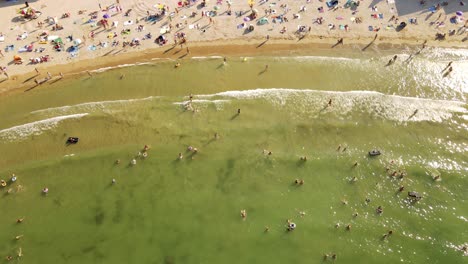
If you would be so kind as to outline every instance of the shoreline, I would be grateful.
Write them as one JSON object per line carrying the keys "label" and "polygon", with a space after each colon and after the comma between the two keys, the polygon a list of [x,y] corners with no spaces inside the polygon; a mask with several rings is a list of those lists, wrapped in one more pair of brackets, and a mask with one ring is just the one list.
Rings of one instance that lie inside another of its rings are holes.
{"label": "shoreline", "polygon": [[[396,39],[381,37],[375,41],[371,38],[364,37],[352,38],[343,38],[345,44],[334,47],[337,37],[324,37],[310,36],[301,40],[293,39],[271,39],[267,41],[258,38],[240,39],[190,42],[186,47],[181,48],[173,45],[138,50],[126,49],[120,49],[114,54],[105,54],[99,57],[81,59],[64,63],[56,63],[40,68],[40,74],[35,73],[35,69],[23,68],[28,71],[11,75],[9,79],[3,78],[0,82],[0,97],[20,92],[24,92],[24,88],[30,89],[34,85],[34,76],[41,80],[49,71],[53,76],[50,80],[54,82],[58,81],[60,72],[65,75],[64,79],[74,78],[73,76],[85,74],[89,71],[92,72],[104,68],[118,67],[120,65],[153,62],[157,59],[182,60],[195,57],[216,56],[235,56],[239,57],[246,56],[279,55],[315,55],[322,54],[329,55],[369,54],[374,52],[371,47],[376,47],[381,51],[399,50],[403,47],[415,49],[422,47],[424,40],[415,38]],[[433,47],[462,49],[466,46],[458,41],[427,41],[426,47]],[[185,52],[187,46],[190,47],[190,53]],[[366,46],[371,49],[363,50]]]}

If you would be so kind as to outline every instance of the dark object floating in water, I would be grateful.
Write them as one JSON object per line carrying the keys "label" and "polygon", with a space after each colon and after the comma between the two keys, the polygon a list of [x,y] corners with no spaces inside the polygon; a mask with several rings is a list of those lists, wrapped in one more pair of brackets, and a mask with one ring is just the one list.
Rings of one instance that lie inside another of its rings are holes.
{"label": "dark object floating in water", "polygon": [[381,152],[378,150],[372,150],[370,151],[369,152],[369,156],[376,156],[381,155]]}
{"label": "dark object floating in water", "polygon": [[67,140],[67,144],[74,144],[78,143],[79,139],[80,138],[74,137],[69,137]]}
{"label": "dark object floating in water", "polygon": [[423,197],[418,193],[413,191],[409,192],[408,191],[408,195],[411,199],[412,198],[416,200],[419,200]]}

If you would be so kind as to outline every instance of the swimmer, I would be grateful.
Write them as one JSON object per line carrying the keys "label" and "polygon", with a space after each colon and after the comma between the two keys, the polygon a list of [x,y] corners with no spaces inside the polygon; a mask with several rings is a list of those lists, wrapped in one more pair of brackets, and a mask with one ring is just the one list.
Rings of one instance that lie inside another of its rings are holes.
{"label": "swimmer", "polygon": [[19,218],[15,221],[18,223],[22,223],[24,220],[24,218]]}
{"label": "swimmer", "polygon": [[346,230],[349,231],[350,231],[352,226],[350,225],[352,224],[348,224],[346,227]]}
{"label": "swimmer", "polygon": [[225,63],[227,62],[227,58],[225,56],[223,59],[224,64]]}
{"label": "swimmer", "polygon": [[347,149],[347,147],[344,147],[343,150],[344,153]]}
{"label": "swimmer", "polygon": [[353,217],[357,217],[358,215],[358,213],[356,211],[353,215]]}
{"label": "swimmer", "polygon": [[398,190],[398,192],[402,192],[403,191],[405,187],[404,186],[400,186]]}
{"label": "swimmer", "polygon": [[433,179],[435,181],[440,181],[440,175],[436,175],[438,176],[434,176]]}
{"label": "swimmer", "polygon": [[123,74],[122,73],[119,79],[121,80],[124,79],[125,75]]}
{"label": "swimmer", "polygon": [[303,161],[307,161],[307,157],[305,156],[299,158],[301,159],[299,160]]}
{"label": "swimmer", "polygon": [[368,198],[366,198],[365,201],[366,203],[370,203],[372,201]]}
{"label": "swimmer", "polygon": [[264,232],[269,232],[270,228],[267,226],[265,226]]}
{"label": "swimmer", "polygon": [[0,184],[3,188],[4,187],[7,185],[6,181],[2,180],[1,179]]}
{"label": "swimmer", "polygon": [[147,152],[143,152],[142,156],[144,157],[142,158],[147,158],[148,154]]}
{"label": "swimmer", "polygon": [[381,214],[383,213],[383,208],[380,206],[378,206],[376,210],[376,213],[380,215]]}
{"label": "swimmer", "polygon": [[332,254],[332,259],[335,260],[336,260],[337,256],[336,254]]}
{"label": "swimmer", "polygon": [[219,138],[219,134],[217,133],[214,134],[214,139],[218,139]]}
{"label": "swimmer", "polygon": [[193,149],[193,147],[192,146],[188,146],[187,150],[190,151],[194,150]]}
{"label": "swimmer", "polygon": [[244,209],[240,211],[241,215],[242,218],[245,219],[246,219],[247,215],[246,210]]}
{"label": "swimmer", "polygon": [[299,184],[300,180],[299,182],[299,179],[295,179],[295,182],[294,180],[295,184]]}
{"label": "swimmer", "polygon": [[324,260],[328,260],[326,259],[330,256],[328,254],[324,254],[323,257]]}
{"label": "swimmer", "polygon": [[115,184],[116,183],[116,179],[114,177],[112,180],[112,184]]}
{"label": "swimmer", "polygon": [[357,167],[359,165],[358,162],[355,162],[353,165],[353,167]]}
{"label": "swimmer", "polygon": [[17,178],[15,174],[12,174],[12,176],[11,181],[14,182],[18,179]]}
{"label": "swimmer", "polygon": [[17,235],[16,237],[15,235],[15,240],[19,240],[25,235]]}
{"label": "swimmer", "polygon": [[42,189],[42,193],[45,195],[48,194],[49,189],[46,187]]}
{"label": "swimmer", "polygon": [[61,78],[65,77],[64,76],[62,72],[59,73],[60,77]]}
{"label": "swimmer", "polygon": [[348,201],[344,199],[341,200],[341,201],[343,205],[347,205],[348,203]]}
{"label": "swimmer", "polygon": [[302,178],[299,182],[299,185],[303,185],[304,184],[304,180]]}
{"label": "swimmer", "polygon": [[198,149],[197,148],[193,148],[193,150],[194,154],[198,153]]}
{"label": "swimmer", "polygon": [[237,111],[238,116],[241,112],[240,107]]}
{"label": "swimmer", "polygon": [[5,258],[7,261],[11,261],[13,258],[13,257],[9,255],[10,256],[6,256]]}
{"label": "swimmer", "polygon": [[87,73],[91,78],[92,76],[92,75],[90,71],[87,71]]}
{"label": "swimmer", "polygon": [[300,212],[299,213],[301,217],[302,217],[306,215],[307,214],[303,211],[302,211]]}
{"label": "swimmer", "polygon": [[150,149],[151,148],[147,145],[145,145],[143,150],[146,151]]}
{"label": "swimmer", "polygon": [[268,63],[266,66],[265,64],[265,71],[267,71],[269,67]]}
{"label": "swimmer", "polygon": [[354,176],[351,180],[351,182],[356,182],[358,180],[356,176]]}
{"label": "swimmer", "polygon": [[121,162],[120,158],[119,160],[118,158],[115,162],[115,164],[120,164]]}
{"label": "swimmer", "polygon": [[329,99],[328,106],[332,106],[332,99]]}
{"label": "swimmer", "polygon": [[340,223],[336,223],[335,226],[335,228],[339,228],[340,227]]}
{"label": "swimmer", "polygon": [[177,62],[174,67],[177,68],[181,66],[182,65],[178,62]]}
{"label": "swimmer", "polygon": [[270,150],[268,153],[269,156],[273,154],[272,153]]}
{"label": "swimmer", "polygon": [[182,153],[179,153],[178,158],[179,160],[183,159],[183,157]]}
{"label": "swimmer", "polygon": [[137,161],[136,163],[136,159],[132,159],[131,161],[131,165],[136,165]]}
{"label": "swimmer", "polygon": [[22,252],[22,248],[20,247],[18,251],[17,255],[20,259],[23,255]]}

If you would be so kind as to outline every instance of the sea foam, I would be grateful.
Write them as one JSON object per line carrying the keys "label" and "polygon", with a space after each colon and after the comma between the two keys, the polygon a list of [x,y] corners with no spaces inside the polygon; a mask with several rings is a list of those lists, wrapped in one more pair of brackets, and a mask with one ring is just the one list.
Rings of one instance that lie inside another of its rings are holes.
{"label": "sea foam", "polygon": [[88,113],[81,113],[79,114],[67,115],[50,118],[33,122],[20,125],[5,129],[0,130],[0,137],[2,140],[11,141],[20,140],[32,135],[41,135],[44,131],[52,129],[56,127],[61,121],[69,119],[77,119],[88,115]]}

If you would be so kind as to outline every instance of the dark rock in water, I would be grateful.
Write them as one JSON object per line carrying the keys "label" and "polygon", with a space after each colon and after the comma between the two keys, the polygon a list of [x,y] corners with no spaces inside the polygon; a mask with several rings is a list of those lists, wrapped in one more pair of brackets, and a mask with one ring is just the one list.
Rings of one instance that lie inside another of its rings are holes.
{"label": "dark rock in water", "polygon": [[419,200],[423,197],[418,193],[413,191],[409,191],[411,192],[408,192],[408,196],[411,198],[418,200]]}

